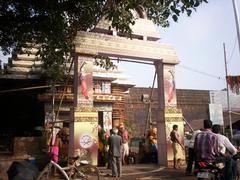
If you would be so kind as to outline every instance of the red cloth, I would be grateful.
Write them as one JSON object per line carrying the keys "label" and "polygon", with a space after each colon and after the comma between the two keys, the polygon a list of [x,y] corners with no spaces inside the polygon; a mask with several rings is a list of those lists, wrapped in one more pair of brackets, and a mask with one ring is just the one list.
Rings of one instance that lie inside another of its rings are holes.
{"label": "red cloth", "polygon": [[226,77],[227,81],[227,82],[229,86],[233,93],[239,94],[240,90],[240,76],[228,76]]}

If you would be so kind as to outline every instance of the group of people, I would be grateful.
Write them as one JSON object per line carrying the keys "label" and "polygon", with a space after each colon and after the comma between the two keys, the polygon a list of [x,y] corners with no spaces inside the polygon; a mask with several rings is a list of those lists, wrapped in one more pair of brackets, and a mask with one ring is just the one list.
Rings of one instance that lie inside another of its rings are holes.
{"label": "group of people", "polygon": [[128,131],[126,130],[123,124],[124,123],[120,123],[119,127],[114,127],[111,131],[111,135],[109,136],[107,141],[109,146],[108,154],[109,156],[109,164],[112,171],[112,176],[115,177],[121,177],[122,175],[122,164],[127,164],[127,161],[129,153],[129,144],[128,146],[129,136]]}
{"label": "group of people", "polygon": [[227,137],[221,134],[221,126],[219,125],[213,125],[211,120],[207,119],[206,118],[203,122],[203,124],[204,128],[202,130],[194,131],[188,145],[188,161],[186,170],[186,174],[191,174],[192,172],[193,163],[195,162],[195,168],[199,168],[197,162],[205,162],[214,163],[217,159],[222,158],[224,158],[226,162],[224,173],[225,179],[230,180],[234,179],[235,176],[236,178],[236,163],[231,157],[236,154],[237,154],[238,150],[234,146]]}
{"label": "group of people", "polygon": [[[109,146],[108,151],[108,160],[109,166],[112,170],[112,176],[117,177],[121,177],[122,175],[122,164],[125,164],[124,165],[128,163],[129,147],[128,143],[129,141],[129,136],[128,132],[125,128],[123,123],[119,123],[121,124],[117,127],[115,127],[111,130],[110,134],[105,137],[106,142],[101,142],[101,144],[104,144]],[[51,147],[51,156],[52,160],[58,163],[61,162],[67,162],[68,153],[69,135],[69,129],[65,127],[64,126],[57,134],[55,140],[52,146]],[[100,133],[103,131],[99,131],[99,135],[104,136],[104,134]],[[100,143],[98,147],[101,147]],[[57,174],[56,171],[55,174]],[[102,139],[104,138],[99,138]]]}

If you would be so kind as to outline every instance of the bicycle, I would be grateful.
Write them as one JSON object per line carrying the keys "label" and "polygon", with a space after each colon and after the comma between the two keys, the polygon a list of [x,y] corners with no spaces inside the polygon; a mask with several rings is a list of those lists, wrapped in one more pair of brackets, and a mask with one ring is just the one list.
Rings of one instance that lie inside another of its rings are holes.
{"label": "bicycle", "polygon": [[54,168],[59,171],[60,175],[60,177],[57,177],[57,179],[62,178],[66,180],[72,180],[76,179],[83,180],[99,180],[100,173],[97,167],[88,163],[87,161],[80,161],[78,157],[76,158],[74,158],[73,164],[69,165],[66,167],[62,167],[58,164],[55,162],[51,160],[41,172],[38,177],[37,180],[50,180],[56,179],[56,176],[54,176],[53,169]]}

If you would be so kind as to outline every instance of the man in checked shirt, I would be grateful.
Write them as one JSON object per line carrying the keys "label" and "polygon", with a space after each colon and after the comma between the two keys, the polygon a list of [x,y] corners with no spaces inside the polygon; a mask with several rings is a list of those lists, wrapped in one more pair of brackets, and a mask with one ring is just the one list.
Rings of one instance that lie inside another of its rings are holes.
{"label": "man in checked shirt", "polygon": [[219,157],[221,155],[219,151],[219,143],[218,138],[215,133],[213,133],[211,129],[212,127],[212,121],[208,119],[205,119],[203,122],[204,128],[196,137],[194,147],[195,152],[196,156],[196,161],[206,161],[210,163],[214,162],[218,156]]}
{"label": "man in checked shirt", "polygon": [[[221,153],[219,137],[214,133],[212,131],[212,121],[208,119],[204,120],[204,128],[196,137],[195,141],[194,148],[196,155],[196,162],[206,162],[211,163],[215,162],[218,157],[223,157],[225,156]],[[229,169],[231,168],[231,164],[227,163],[227,162],[231,162],[230,161],[226,159],[226,165],[225,169],[224,174],[226,180],[232,180],[233,178],[233,172]]]}

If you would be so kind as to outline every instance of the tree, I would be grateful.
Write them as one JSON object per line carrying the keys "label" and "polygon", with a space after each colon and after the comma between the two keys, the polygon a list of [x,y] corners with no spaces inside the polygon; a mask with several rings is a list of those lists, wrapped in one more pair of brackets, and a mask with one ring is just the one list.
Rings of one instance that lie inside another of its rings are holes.
{"label": "tree", "polygon": [[[40,56],[44,64],[44,68],[49,77],[48,78],[56,80],[61,79],[63,74],[62,65],[67,57],[70,57],[72,51],[74,46],[74,40],[78,31],[88,31],[94,28],[100,19],[104,17],[112,22],[112,27],[121,32],[131,37],[131,32],[130,25],[134,24],[135,20],[131,10],[134,9],[141,11],[143,6],[147,15],[155,24],[165,27],[169,26],[169,19],[171,18],[176,22],[181,13],[185,13],[190,16],[193,10],[207,0],[43,0],[39,1],[25,0],[0,0],[0,47],[4,54],[8,54],[14,52],[18,53],[22,47],[26,47],[31,46],[38,47],[37,55]],[[107,60],[98,62],[98,64],[106,68],[113,66],[110,60],[106,59]]]}

